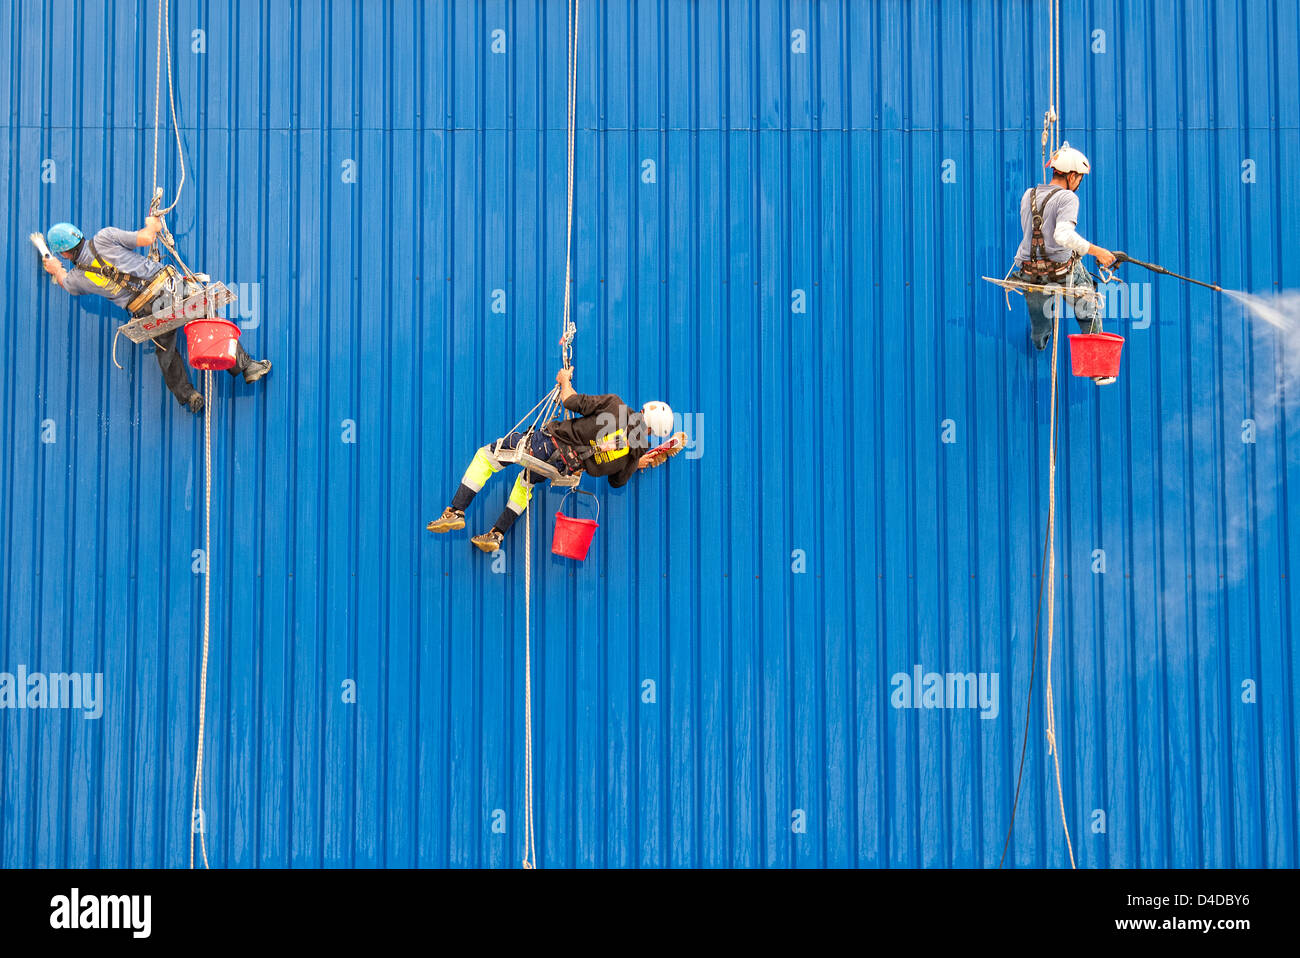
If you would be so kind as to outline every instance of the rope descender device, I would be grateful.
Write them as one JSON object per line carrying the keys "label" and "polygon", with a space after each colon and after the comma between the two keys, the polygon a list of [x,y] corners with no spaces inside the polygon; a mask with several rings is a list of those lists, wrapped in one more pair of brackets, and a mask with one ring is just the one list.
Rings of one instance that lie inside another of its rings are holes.
{"label": "rope descender device", "polygon": [[562,353],[562,363],[564,368],[568,368],[572,366],[571,358],[572,350],[572,345],[576,332],[576,325],[571,318],[566,318],[564,331],[559,341]]}

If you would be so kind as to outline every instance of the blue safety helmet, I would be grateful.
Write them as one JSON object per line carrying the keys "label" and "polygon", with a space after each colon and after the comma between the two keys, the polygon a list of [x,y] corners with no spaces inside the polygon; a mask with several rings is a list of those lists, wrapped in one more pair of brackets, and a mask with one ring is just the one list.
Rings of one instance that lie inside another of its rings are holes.
{"label": "blue safety helmet", "polygon": [[61,222],[52,226],[47,235],[47,245],[52,252],[59,253],[65,252],[74,248],[83,240],[83,234],[75,225],[65,222]]}

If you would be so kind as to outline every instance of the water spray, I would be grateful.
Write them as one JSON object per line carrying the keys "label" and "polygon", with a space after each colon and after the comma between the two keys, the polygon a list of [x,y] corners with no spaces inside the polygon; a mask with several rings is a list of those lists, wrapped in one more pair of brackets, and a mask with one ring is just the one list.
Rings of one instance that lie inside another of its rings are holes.
{"label": "water spray", "polygon": [[1131,263],[1156,273],[1169,276],[1185,282],[1205,287],[1224,294],[1251,312],[1256,317],[1291,335],[1300,328],[1300,302],[1295,294],[1271,298],[1224,288],[1218,285],[1178,274],[1156,264],[1144,262],[1133,258],[1124,252],[1113,252],[1115,259],[1112,268],[1124,262]]}

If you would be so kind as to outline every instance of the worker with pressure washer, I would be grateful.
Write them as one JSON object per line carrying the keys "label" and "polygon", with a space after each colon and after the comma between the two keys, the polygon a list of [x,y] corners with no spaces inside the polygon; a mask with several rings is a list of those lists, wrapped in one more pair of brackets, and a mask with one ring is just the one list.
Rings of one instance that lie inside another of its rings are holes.
{"label": "worker with pressure washer", "polygon": [[1048,184],[1029,188],[1021,198],[1020,213],[1023,237],[1015,255],[1013,270],[1008,279],[1026,284],[1024,293],[1031,322],[1031,339],[1038,350],[1044,349],[1051,338],[1056,295],[1071,303],[1080,331],[1091,332],[1100,316],[1101,299],[1092,276],[1083,265],[1082,256],[1091,255],[1104,267],[1115,264],[1115,256],[1109,250],[1091,243],[1077,232],[1079,205],[1077,191],[1091,168],[1085,154],[1064,142],[1051,158],[1052,179]]}
{"label": "worker with pressure washer", "polygon": [[[65,269],[52,254],[41,259],[44,270],[71,295],[95,294],[108,299],[135,317],[158,313],[198,290],[173,267],[137,251],[154,244],[165,227],[158,216],[149,215],[144,228],[135,231],[105,227],[88,240],[75,225],[64,222],[52,226],[46,239],[49,250],[74,264]],[[197,413],[203,410],[204,398],[190,381],[187,365],[177,349],[177,331],[173,330],[154,339],[158,362],[167,386],[180,404]],[[268,373],[272,364],[267,360],[254,361],[239,344],[231,375],[242,375],[246,383],[254,383]]]}
{"label": "worker with pressure washer", "polygon": [[[622,487],[640,470],[656,466],[680,450],[680,446],[650,450],[649,436],[667,437],[672,432],[673,412],[666,402],[650,402],[639,410],[632,410],[616,395],[586,395],[575,392],[571,383],[573,367],[565,367],[558,372],[559,400],[566,409],[578,414],[576,418],[551,421],[525,434],[514,432],[479,449],[464,474],[451,505],[426,527],[432,532],[444,533],[465,528],[465,511],[488,479],[502,468],[501,451],[513,451],[523,441],[530,456],[566,475],[582,472],[606,479],[612,487]],[[488,554],[499,549],[505,534],[528,506],[533,486],[546,477],[525,467],[516,480],[505,508],[489,531],[471,539],[471,543]]]}

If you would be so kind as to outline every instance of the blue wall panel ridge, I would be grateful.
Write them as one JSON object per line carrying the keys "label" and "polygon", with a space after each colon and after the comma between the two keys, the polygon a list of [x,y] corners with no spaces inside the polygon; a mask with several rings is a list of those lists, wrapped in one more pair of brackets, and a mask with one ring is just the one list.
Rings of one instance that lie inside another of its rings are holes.
{"label": "blue wall panel ridge", "polygon": [[[485,487],[462,534],[428,534],[476,447],[500,435],[549,388],[559,363],[565,256],[567,3],[556,0],[213,0],[171,3],[170,39],[187,182],[169,224],[188,263],[233,287],[243,344],[275,369],[258,384],[215,376],[212,547],[205,555],[203,424],[166,393],[151,347],[112,341],[121,311],[49,285],[24,237],[57,221],[140,228],[153,184],[156,4],[0,0],[6,224],[0,412],[0,866],[186,866],[198,720],[204,568],[213,589],[202,824],[213,866],[519,866],[524,831],[524,527],[490,558],[468,547],[507,500],[509,471]],[[1048,61],[1047,0],[587,0],[579,7],[572,288],[577,389],[671,403],[691,441],[687,453],[615,490],[596,479],[601,526],[585,563],[549,552],[559,491],[538,486],[531,511],[533,738],[538,863],[545,867],[765,866],[996,867],[1002,854],[1026,720],[1030,739],[1009,864],[1068,868],[1044,706],[1045,646],[1026,715],[1046,519],[1051,357],[1032,348],[1023,303],[979,278],[1005,275],[1020,236],[1019,196],[1040,176]],[[1073,377],[1061,346],[1053,685],[1065,815],[1081,868],[1300,865],[1296,625],[1300,595],[1300,324],[1271,326],[1230,298],[1129,266],[1107,303],[1106,327],[1127,337],[1115,386]],[[1300,4],[1295,0],[1061,0],[1061,135],[1090,156],[1078,227],[1093,243],[1266,297],[1299,288]],[[170,199],[181,178],[164,93],[157,179]]]}

